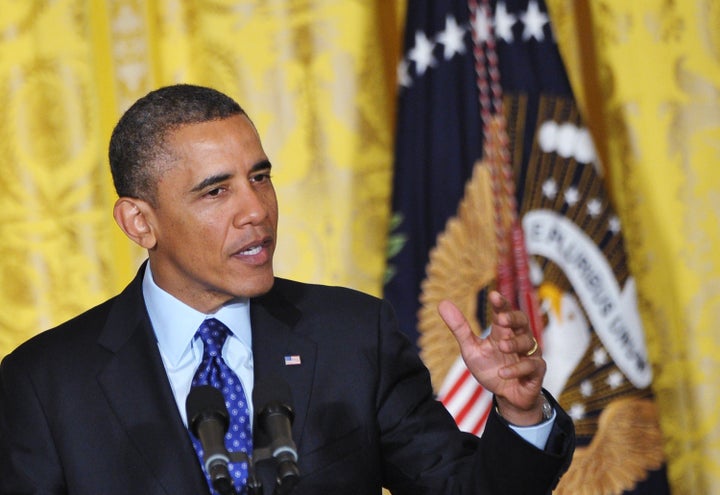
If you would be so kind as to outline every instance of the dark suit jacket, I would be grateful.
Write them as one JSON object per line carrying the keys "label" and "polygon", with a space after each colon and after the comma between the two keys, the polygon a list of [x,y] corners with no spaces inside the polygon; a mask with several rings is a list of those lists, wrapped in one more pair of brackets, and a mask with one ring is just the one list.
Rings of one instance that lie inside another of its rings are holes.
{"label": "dark suit jacket", "polygon": [[[482,439],[459,432],[449,414],[433,399],[429,376],[411,344],[397,331],[393,313],[387,302],[350,290],[309,285],[278,279],[270,293],[251,302],[255,379],[270,374],[281,375],[292,389],[295,412],[293,436],[298,448],[301,480],[292,494],[324,495],[379,494],[382,485],[399,494],[546,494],[569,464],[575,442],[572,421],[560,410],[548,451],[544,453],[521,440],[493,412]],[[63,324],[28,341],[4,359],[0,367],[0,494],[167,495],[196,495],[209,492],[189,438],[176,406],[141,295],[142,268],[134,281],[118,296]],[[258,469],[267,493],[272,493],[273,467],[262,462]],[[285,355],[300,355],[301,365],[285,366]]]}

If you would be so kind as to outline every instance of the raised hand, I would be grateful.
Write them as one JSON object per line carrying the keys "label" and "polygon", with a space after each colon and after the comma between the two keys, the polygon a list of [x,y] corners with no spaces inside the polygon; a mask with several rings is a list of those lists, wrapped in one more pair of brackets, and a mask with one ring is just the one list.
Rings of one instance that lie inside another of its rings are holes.
{"label": "raised hand", "polygon": [[537,424],[542,420],[542,407],[541,388],[546,369],[546,365],[536,341],[529,327],[527,315],[520,311],[511,309],[509,304],[500,293],[493,291],[488,295],[493,311],[493,322],[489,336],[483,339],[473,333],[467,320],[460,310],[450,301],[442,301],[437,308],[440,315],[457,340],[464,360],[468,369],[483,387],[495,394],[500,414],[509,422],[519,426]]}

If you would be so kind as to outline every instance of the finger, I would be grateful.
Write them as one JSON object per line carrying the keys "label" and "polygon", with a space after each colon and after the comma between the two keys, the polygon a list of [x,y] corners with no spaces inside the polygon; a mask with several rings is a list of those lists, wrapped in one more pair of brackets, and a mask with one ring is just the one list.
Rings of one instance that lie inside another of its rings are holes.
{"label": "finger", "polygon": [[442,319],[453,334],[461,347],[475,340],[475,336],[466,318],[456,305],[450,301],[444,300],[439,303],[438,307],[438,311]]}
{"label": "finger", "polygon": [[493,309],[493,321],[498,325],[516,329],[528,325],[528,320],[526,316],[523,312],[512,308],[509,301],[497,291],[491,291],[488,296]]}
{"label": "finger", "polygon": [[514,310],[506,312],[502,312],[495,315],[494,322],[498,325],[510,328],[516,331],[527,329],[529,329],[529,320],[526,314],[518,310]]}
{"label": "finger", "polygon": [[539,344],[532,334],[530,332],[516,335],[512,338],[504,339],[499,342],[500,351],[507,353],[516,353],[521,357],[537,357],[541,356],[541,352]]}
{"label": "finger", "polygon": [[547,365],[543,359],[532,357],[534,358],[523,359],[503,367],[498,370],[499,376],[504,379],[515,379],[539,377],[543,377]]}
{"label": "finger", "polygon": [[493,289],[488,295],[489,300],[493,308],[496,313],[505,312],[512,310],[509,301],[499,292]]}

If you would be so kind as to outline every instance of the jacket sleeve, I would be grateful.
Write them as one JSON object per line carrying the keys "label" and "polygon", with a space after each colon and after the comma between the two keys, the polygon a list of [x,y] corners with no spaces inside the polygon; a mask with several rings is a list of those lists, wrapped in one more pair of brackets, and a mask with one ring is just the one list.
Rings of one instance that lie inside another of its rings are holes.
{"label": "jacket sleeve", "polygon": [[381,370],[377,398],[377,413],[380,426],[384,484],[395,494],[417,495],[422,494],[489,494],[518,495],[547,494],[553,489],[569,465],[574,447],[574,430],[572,422],[555,402],[558,413],[553,431],[548,444],[551,448],[545,451],[537,449],[512,431],[496,413],[492,412],[482,438],[459,431],[453,419],[441,403],[434,398],[429,373],[411,343],[398,331],[393,310],[385,302],[380,313],[378,355]]}
{"label": "jacket sleeve", "polygon": [[55,447],[46,415],[38,398],[34,385],[22,368],[14,361],[14,355],[9,355],[0,364],[0,494],[57,495],[66,493],[61,464]]}

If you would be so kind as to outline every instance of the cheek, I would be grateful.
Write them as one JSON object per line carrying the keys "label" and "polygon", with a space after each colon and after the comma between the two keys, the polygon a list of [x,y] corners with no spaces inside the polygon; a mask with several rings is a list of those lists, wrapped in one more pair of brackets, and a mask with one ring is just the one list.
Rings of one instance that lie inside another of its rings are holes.
{"label": "cheek", "polygon": [[273,226],[275,230],[277,229],[278,219],[278,209],[277,204],[275,204],[273,209],[269,210],[269,216],[271,217]]}
{"label": "cheek", "polygon": [[208,258],[211,253],[222,247],[222,231],[219,226],[210,222],[196,221],[190,221],[187,219],[179,219],[172,225],[173,231],[173,245],[176,250],[184,252],[186,257],[199,260]]}
{"label": "cheek", "polygon": [[277,199],[273,188],[268,194],[265,200],[266,208],[268,214],[272,220],[273,225],[276,229],[278,221],[278,206]]}

